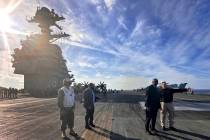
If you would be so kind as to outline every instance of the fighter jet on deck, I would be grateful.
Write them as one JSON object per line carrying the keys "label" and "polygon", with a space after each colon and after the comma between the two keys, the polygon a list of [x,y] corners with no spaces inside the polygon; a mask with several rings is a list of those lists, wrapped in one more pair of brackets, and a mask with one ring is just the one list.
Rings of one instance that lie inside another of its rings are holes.
{"label": "fighter jet on deck", "polygon": [[180,83],[179,85],[177,84],[167,84],[169,88],[170,87],[176,89],[184,89],[188,83]]}

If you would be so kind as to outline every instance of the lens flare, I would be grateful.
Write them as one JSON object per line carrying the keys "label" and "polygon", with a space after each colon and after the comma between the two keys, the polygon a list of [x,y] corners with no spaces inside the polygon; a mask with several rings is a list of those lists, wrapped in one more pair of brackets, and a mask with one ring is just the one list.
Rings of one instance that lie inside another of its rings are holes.
{"label": "lens flare", "polygon": [[0,23],[0,30],[6,32],[7,32],[7,29],[8,31],[11,27],[12,23],[11,19],[10,19],[8,14],[5,12],[1,10],[0,13],[0,18],[3,19]]}
{"label": "lens flare", "polygon": [[[3,43],[3,50],[7,50],[6,51],[4,54],[4,59],[3,61],[11,61],[12,57],[11,56],[11,49],[9,43],[8,35],[11,34],[18,34],[25,35],[25,33],[23,33],[17,29],[13,29],[12,26],[16,24],[12,21],[12,20],[10,16],[11,13],[19,6],[22,1],[23,0],[10,0],[9,3],[0,9],[0,20],[1,18],[0,25],[0,38],[2,39]],[[8,66],[8,73],[9,75],[9,70],[11,70],[10,66],[11,64],[12,63],[4,62],[3,62],[4,66]],[[0,3],[1,5],[1,1]]]}

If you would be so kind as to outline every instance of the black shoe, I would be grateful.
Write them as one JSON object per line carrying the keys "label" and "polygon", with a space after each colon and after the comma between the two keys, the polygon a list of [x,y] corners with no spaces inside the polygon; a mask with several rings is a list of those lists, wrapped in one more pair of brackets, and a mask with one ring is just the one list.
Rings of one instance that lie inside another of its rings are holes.
{"label": "black shoe", "polygon": [[174,127],[169,127],[170,130],[174,131],[178,130]]}
{"label": "black shoe", "polygon": [[85,126],[85,128],[91,130],[91,127],[89,126]]}
{"label": "black shoe", "polygon": [[69,136],[70,135],[71,135],[75,137],[79,136],[78,135],[74,130],[70,130]]}
{"label": "black shoe", "polygon": [[151,131],[151,135],[156,135],[157,134],[157,130],[156,129],[152,129]]}
{"label": "black shoe", "polygon": [[164,125],[162,128],[163,131],[166,131],[166,127]]}
{"label": "black shoe", "polygon": [[150,134],[148,135],[153,135],[151,131],[150,130],[146,130],[146,133]]}
{"label": "black shoe", "polygon": [[153,131],[157,132],[157,129],[153,128],[150,130]]}
{"label": "black shoe", "polygon": [[90,126],[95,127],[97,127],[93,124],[90,124]]}

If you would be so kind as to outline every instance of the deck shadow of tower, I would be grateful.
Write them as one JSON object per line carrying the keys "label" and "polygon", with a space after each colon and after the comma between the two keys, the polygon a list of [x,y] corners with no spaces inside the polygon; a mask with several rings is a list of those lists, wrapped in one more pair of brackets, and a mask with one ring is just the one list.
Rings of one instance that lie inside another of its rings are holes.
{"label": "deck shadow of tower", "polygon": [[[28,92],[33,96],[38,96],[43,97],[56,95],[58,88],[62,85],[62,81],[65,77],[69,77],[74,80],[72,74],[69,74],[66,64],[66,60],[62,57],[62,52],[59,46],[52,43],[60,38],[71,36],[63,32],[61,32],[62,28],[55,22],[60,21],[66,19],[62,16],[60,16],[54,12],[54,9],[50,10],[45,7],[37,7],[36,14],[27,22],[32,23],[38,23],[38,25],[41,29],[41,33],[37,34],[33,34],[26,37],[26,40],[21,40],[21,48],[14,49],[14,54],[12,54],[13,59],[12,63],[14,68],[15,68],[14,73],[24,75],[24,89]],[[52,34],[53,30],[49,28],[54,26],[57,27],[61,33],[57,34]]]}

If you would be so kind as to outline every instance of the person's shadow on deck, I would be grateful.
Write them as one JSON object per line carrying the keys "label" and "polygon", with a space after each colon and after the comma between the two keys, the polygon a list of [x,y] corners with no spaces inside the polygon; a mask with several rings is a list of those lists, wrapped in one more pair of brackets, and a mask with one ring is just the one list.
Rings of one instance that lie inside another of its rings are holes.
{"label": "person's shadow on deck", "polygon": [[107,138],[110,138],[112,140],[142,140],[140,139],[126,137],[121,135],[108,130],[100,127],[98,126],[94,127],[98,129],[102,131],[95,130],[97,129],[93,129],[91,130],[97,134],[101,135]]}
{"label": "person's shadow on deck", "polygon": [[[98,134],[111,139],[112,140],[142,140],[139,138],[132,138],[126,137],[121,135],[108,130],[100,127],[98,126],[96,126],[96,128],[101,130],[102,131],[104,132],[100,132],[94,129],[92,131]],[[167,135],[159,134],[155,134],[157,135],[147,135],[150,137],[156,136],[169,140],[177,140],[177,138],[172,138]],[[188,140],[187,138],[186,140]]]}
{"label": "person's shadow on deck", "polygon": [[[166,132],[164,131],[158,131],[157,136],[158,136],[168,139],[173,140],[174,138],[169,137],[171,136],[176,138],[174,139],[192,140],[191,139],[193,138],[188,138],[182,135],[182,136],[180,135],[169,133],[168,134],[166,130]],[[187,135],[201,139],[210,139],[210,136],[207,136],[199,134],[193,132],[185,131],[187,130],[178,129],[175,131],[174,132],[182,133],[181,134]]]}
{"label": "person's shadow on deck", "polygon": [[62,139],[64,140],[70,140],[70,138],[69,137],[65,137],[65,138]]}
{"label": "person's shadow on deck", "polygon": [[[92,129],[92,131],[98,134],[111,139],[112,140],[140,140],[142,139],[132,138],[126,137],[121,135],[108,130],[100,127],[98,126],[94,127],[101,130],[102,131],[95,130],[97,129]],[[190,140],[193,138],[188,138],[180,135],[168,133],[164,131],[158,131],[156,135],[153,136],[156,136],[169,140],[183,139],[184,140]],[[178,130],[173,132],[176,132],[189,135],[200,139],[210,139],[210,137],[208,136],[203,135],[192,132],[187,131],[179,129],[176,129]]]}
{"label": "person's shadow on deck", "polygon": [[[86,139],[79,137],[81,136],[74,137],[75,140],[84,140]],[[66,138],[63,138],[63,140],[72,140],[68,137],[64,137]],[[72,135],[72,137],[73,137],[73,136]]]}
{"label": "person's shadow on deck", "polygon": [[196,133],[187,131],[181,129],[177,129],[176,132],[184,134],[191,135],[191,136],[203,139],[210,139],[210,136],[207,136]]}

